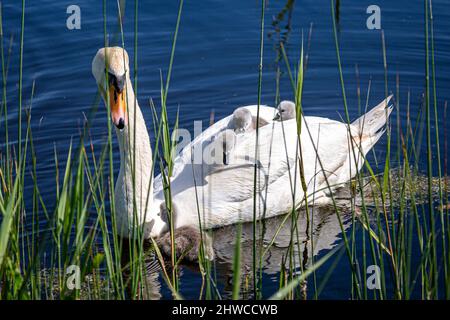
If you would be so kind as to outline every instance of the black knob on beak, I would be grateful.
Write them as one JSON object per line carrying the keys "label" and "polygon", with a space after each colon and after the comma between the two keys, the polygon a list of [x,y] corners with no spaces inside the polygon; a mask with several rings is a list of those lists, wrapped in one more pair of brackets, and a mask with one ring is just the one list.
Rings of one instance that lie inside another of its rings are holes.
{"label": "black knob on beak", "polygon": [[123,118],[120,118],[119,121],[116,126],[117,126],[118,129],[121,130],[124,128],[125,124],[125,122]]}
{"label": "black knob on beak", "polygon": [[108,71],[108,76],[110,85],[113,85],[117,92],[122,92],[124,88],[126,83],[126,79],[125,74],[121,75],[122,76],[117,76],[109,72]]}
{"label": "black knob on beak", "polygon": [[125,74],[121,76],[117,76],[116,79],[116,87],[120,93],[121,92],[124,90],[124,89],[126,81]]}

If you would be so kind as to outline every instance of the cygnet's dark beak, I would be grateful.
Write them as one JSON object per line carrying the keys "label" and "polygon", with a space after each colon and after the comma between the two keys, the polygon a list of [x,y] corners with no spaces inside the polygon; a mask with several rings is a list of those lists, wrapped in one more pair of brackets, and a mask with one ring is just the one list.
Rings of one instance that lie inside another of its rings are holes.
{"label": "cygnet's dark beak", "polygon": [[277,113],[273,119],[273,121],[277,121],[281,119],[280,113],[278,111]]}
{"label": "cygnet's dark beak", "polygon": [[228,160],[227,153],[225,152],[223,152],[223,163],[224,165],[228,165]]}

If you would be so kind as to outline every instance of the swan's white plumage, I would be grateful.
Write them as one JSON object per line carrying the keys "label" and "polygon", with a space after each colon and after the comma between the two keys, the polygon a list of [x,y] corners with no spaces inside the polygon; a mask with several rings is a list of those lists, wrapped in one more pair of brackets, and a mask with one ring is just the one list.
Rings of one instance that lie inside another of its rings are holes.
{"label": "swan's white plumage", "polygon": [[[382,130],[392,109],[387,107],[390,97],[349,126],[340,122],[318,117],[302,117],[300,142],[302,158],[298,157],[297,123],[295,119],[278,122],[272,121],[277,109],[261,105],[259,116],[270,124],[258,128],[258,156],[255,157],[256,131],[246,132],[237,138],[230,164],[205,173],[202,163],[202,152],[220,132],[226,129],[232,116],[225,117],[204,131],[182,150],[175,160],[171,182],[172,201],[177,205],[176,227],[199,225],[199,218],[203,228],[213,228],[241,221],[252,221],[254,212],[254,182],[255,162],[257,175],[256,198],[256,218],[262,218],[282,214],[301,204],[305,196],[300,183],[299,161],[303,166],[308,195],[327,186],[333,189],[352,178],[363,164],[363,157],[373,146],[383,134]],[[123,130],[116,130],[120,148],[121,164],[115,190],[116,221],[121,236],[130,237],[137,227],[144,225],[145,237],[156,237],[166,230],[166,222],[160,217],[160,206],[164,199],[162,177],[158,175],[151,184],[152,154],[148,134],[144,119],[134,95],[128,71],[126,74],[126,83],[128,115],[128,123]],[[105,57],[109,55],[109,73],[120,75],[129,67],[117,61],[124,56],[122,48],[108,48],[108,52],[99,50],[93,62],[92,70],[102,94],[108,89],[104,80]],[[136,180],[133,184],[131,165],[134,161],[131,153],[136,155]],[[257,106],[246,106],[255,117],[257,112]],[[319,200],[327,192],[321,191],[315,195]],[[353,156],[352,145],[356,152],[356,162]],[[136,128],[136,142],[132,133]]]}
{"label": "swan's white plumage", "polygon": [[[178,226],[193,224],[198,224],[198,214],[199,209],[203,228],[212,228],[243,221],[253,220],[254,168],[256,132],[250,132],[239,136],[234,152],[235,158],[229,165],[204,177],[201,164],[192,164],[196,148],[203,149],[215,135],[226,128],[231,116],[221,120],[206,130],[181,152],[175,161],[175,168],[171,183],[173,201],[177,202],[183,215],[179,220]],[[327,193],[351,179],[362,166],[365,155],[381,136],[383,127],[392,108],[387,108],[389,98],[369,112],[363,122],[367,126],[361,130],[359,120],[349,126],[341,122],[319,117],[304,117],[302,122],[301,147],[302,160],[307,187],[308,201],[313,200],[312,193],[317,202]],[[304,197],[300,182],[297,142],[297,126],[296,119],[272,123],[259,129],[259,153],[257,165],[257,218],[268,217],[285,213],[300,204]],[[155,179],[155,198],[163,199],[161,177]],[[276,109],[261,105],[260,115],[268,118],[273,116]],[[256,114],[256,105],[249,108],[252,114]],[[355,153],[351,151],[352,142]],[[326,191],[316,192],[322,188]]]}

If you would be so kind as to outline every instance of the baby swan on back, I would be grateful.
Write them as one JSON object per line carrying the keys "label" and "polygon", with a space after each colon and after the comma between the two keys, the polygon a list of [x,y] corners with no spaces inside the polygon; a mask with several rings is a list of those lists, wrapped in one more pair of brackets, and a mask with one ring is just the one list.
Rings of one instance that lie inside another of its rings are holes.
{"label": "baby swan on back", "polygon": [[[182,226],[175,229],[173,235],[174,239],[176,260],[180,259],[185,263],[198,263],[201,246],[203,243],[204,253],[205,257],[211,261],[214,257],[214,253],[211,238],[205,233],[201,234],[197,227],[193,226]],[[172,254],[171,239],[170,231],[166,231],[160,238],[158,238],[156,242],[162,254],[165,258],[170,258]],[[162,218],[168,225],[169,217],[168,211],[164,201],[160,206],[160,213]],[[174,225],[176,226],[177,217],[180,213],[178,208],[175,203],[172,203],[172,216]]]}
{"label": "baby swan on back", "polygon": [[[236,134],[244,133],[246,132],[250,132],[256,129],[257,125],[257,120],[247,108],[243,107],[238,107],[233,113],[233,117],[231,122],[232,128]],[[258,125],[260,127],[264,126],[269,123],[260,117]]]}
{"label": "baby swan on back", "polygon": [[280,103],[277,108],[277,113],[273,120],[284,121],[292,119],[296,119],[296,110],[295,105],[296,104],[291,101],[286,100],[281,102]]}

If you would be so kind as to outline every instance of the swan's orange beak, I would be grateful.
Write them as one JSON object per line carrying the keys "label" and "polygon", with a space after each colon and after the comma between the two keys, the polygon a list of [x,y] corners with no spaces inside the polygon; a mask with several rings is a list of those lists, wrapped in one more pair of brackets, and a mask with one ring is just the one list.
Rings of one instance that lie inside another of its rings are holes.
{"label": "swan's orange beak", "polygon": [[115,85],[111,84],[109,87],[109,96],[111,112],[112,120],[114,124],[118,129],[122,130],[127,123],[126,110],[126,89],[124,88],[120,92]]}

